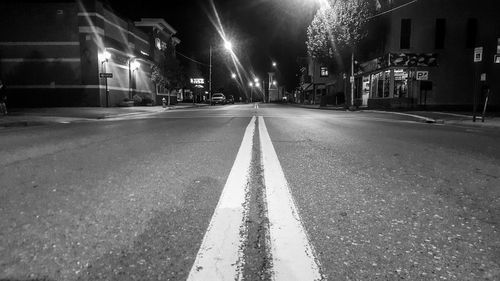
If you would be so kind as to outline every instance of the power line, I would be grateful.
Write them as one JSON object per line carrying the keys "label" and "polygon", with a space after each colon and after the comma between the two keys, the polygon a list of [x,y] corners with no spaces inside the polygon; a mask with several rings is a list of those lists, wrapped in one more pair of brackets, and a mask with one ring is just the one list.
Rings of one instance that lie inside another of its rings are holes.
{"label": "power line", "polygon": [[409,2],[393,8],[388,10],[372,16],[366,19],[369,20],[376,17],[386,14],[398,9],[402,8],[406,6],[414,3],[418,1],[419,0],[414,0],[410,2]]}
{"label": "power line", "polygon": [[210,67],[210,65],[200,62],[185,55],[177,51],[176,50],[176,54],[180,55],[180,56],[184,57],[184,58],[196,63],[204,66]]}

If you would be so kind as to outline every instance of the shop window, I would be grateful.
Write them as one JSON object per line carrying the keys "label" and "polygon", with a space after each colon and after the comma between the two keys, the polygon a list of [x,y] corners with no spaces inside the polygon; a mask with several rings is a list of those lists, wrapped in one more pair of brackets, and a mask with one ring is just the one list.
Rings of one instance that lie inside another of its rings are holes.
{"label": "shop window", "polygon": [[408,49],[410,48],[411,30],[411,19],[402,19],[401,21],[401,25],[400,44],[400,48],[403,49]]}
{"label": "shop window", "polygon": [[384,83],[383,88],[383,97],[386,98],[390,97],[390,78],[391,80],[390,70],[386,70],[388,71],[385,71],[384,80],[383,78]]}
{"label": "shop window", "polygon": [[435,47],[436,49],[440,49],[444,48],[445,37],[446,29],[446,19],[440,18],[436,20],[435,40]]}
{"label": "shop window", "polygon": [[408,71],[403,69],[395,69],[394,72],[394,86],[393,97],[396,98],[402,98],[407,97],[408,87]]}
{"label": "shop window", "polygon": [[371,98],[376,98],[377,96],[377,91],[378,75],[376,74],[372,74],[371,77],[371,84],[370,86]]}
{"label": "shop window", "polygon": [[328,68],[323,66],[324,67],[320,67],[320,77],[328,77],[329,73],[328,72]]}

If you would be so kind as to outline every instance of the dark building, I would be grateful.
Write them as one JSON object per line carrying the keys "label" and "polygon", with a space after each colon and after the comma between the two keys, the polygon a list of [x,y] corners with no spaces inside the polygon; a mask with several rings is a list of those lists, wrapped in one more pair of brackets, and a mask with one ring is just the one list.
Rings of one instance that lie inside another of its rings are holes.
{"label": "dark building", "polygon": [[[136,96],[140,96],[141,100],[155,102],[158,89],[151,79],[152,66],[159,63],[160,56],[156,55],[156,41],[160,40],[160,51],[164,40],[175,45],[180,41],[172,36],[176,32],[163,20],[146,19],[136,23],[117,15],[111,8],[96,0],[74,1],[57,1],[46,3],[9,2],[0,4],[0,32],[2,36],[0,43],[0,77],[8,85],[9,102],[11,106],[116,106],[125,104]],[[153,34],[154,27],[163,32],[163,41]],[[108,73],[109,78],[101,77],[100,73]]]}
{"label": "dark building", "polygon": [[[494,62],[495,55],[500,52],[500,19],[498,12],[499,2],[495,0],[435,0],[429,1],[387,0],[378,2],[383,4],[377,15],[370,20],[369,36],[358,50],[356,73],[355,102],[361,106],[389,108],[415,108],[470,109],[474,101],[475,92],[478,104],[484,101],[485,88],[491,88],[490,105],[499,109],[500,103],[500,64]],[[482,46],[482,60],[474,63],[474,49]],[[482,77],[487,79],[482,82],[476,82]]]}

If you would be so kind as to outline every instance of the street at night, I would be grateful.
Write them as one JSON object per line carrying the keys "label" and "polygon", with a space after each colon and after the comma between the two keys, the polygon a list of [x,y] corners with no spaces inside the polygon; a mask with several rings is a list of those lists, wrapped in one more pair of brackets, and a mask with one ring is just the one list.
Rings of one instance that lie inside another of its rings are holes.
{"label": "street at night", "polygon": [[[1,243],[0,277],[4,280],[187,280],[190,271],[201,270],[193,266],[213,214],[221,211],[222,194],[232,194],[241,188],[243,204],[239,206],[243,221],[237,221],[236,232],[208,228],[225,235],[215,242],[235,252],[249,263],[223,260],[231,253],[219,253],[220,265],[214,260],[205,260],[204,266],[215,266],[224,274],[212,279],[194,274],[190,280],[233,280],[238,276],[246,276],[245,280],[258,280],[262,277],[311,270],[310,264],[296,264],[294,256],[276,262],[273,257],[280,242],[298,244],[300,238],[293,236],[269,236],[273,223],[266,212],[278,205],[266,191],[266,177],[279,178],[277,174],[266,175],[265,153],[274,148],[292,200],[284,203],[295,205],[299,224],[305,231],[319,278],[334,280],[494,280],[499,277],[498,248],[500,154],[498,129],[424,123],[411,117],[378,113],[331,111],[255,103],[183,109],[121,119],[5,129],[1,131]],[[248,179],[248,186],[227,186],[231,172]],[[237,153],[252,155],[248,167],[240,166],[235,172]],[[222,245],[236,234],[239,245]],[[212,276],[214,268],[203,268],[200,272]],[[216,220],[231,221],[226,215]],[[262,136],[267,133],[270,138],[270,144]],[[286,269],[286,263],[295,265]]]}
{"label": "street at night", "polygon": [[324,0],[1,0],[0,13],[0,281],[248,281],[413,280],[500,281],[500,25],[499,0]]}

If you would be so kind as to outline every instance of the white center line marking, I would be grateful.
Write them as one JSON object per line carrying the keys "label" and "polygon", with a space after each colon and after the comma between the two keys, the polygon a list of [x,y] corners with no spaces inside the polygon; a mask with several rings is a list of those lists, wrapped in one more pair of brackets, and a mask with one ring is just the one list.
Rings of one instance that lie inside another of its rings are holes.
{"label": "white center line marking", "polygon": [[299,281],[316,280],[323,280],[318,262],[314,255],[314,249],[310,244],[307,235],[300,219],[298,211],[291,195],[287,181],[272,143],[262,116],[259,116],[259,132],[264,174],[265,193],[266,197],[269,223],[269,231],[270,247],[272,259],[272,272],[273,280],[280,281],[301,280]]}
{"label": "white center line marking", "polygon": [[198,280],[208,281],[211,280],[241,280],[243,267],[243,247],[246,237],[245,220],[248,212],[245,206],[246,195],[250,178],[250,167],[252,155],[253,138],[255,129],[255,122],[256,118],[253,116],[250,122],[246,129],[242,142],[214,213],[197,255],[196,259],[191,269],[187,280],[191,281]]}

